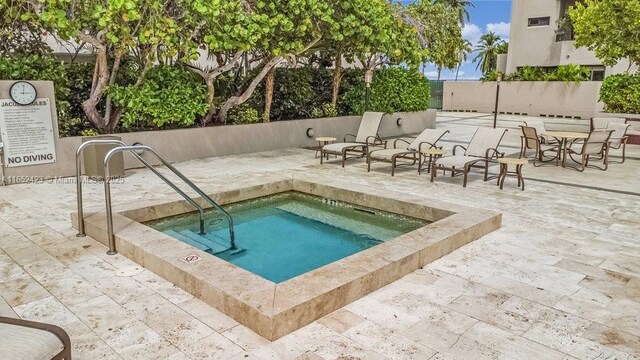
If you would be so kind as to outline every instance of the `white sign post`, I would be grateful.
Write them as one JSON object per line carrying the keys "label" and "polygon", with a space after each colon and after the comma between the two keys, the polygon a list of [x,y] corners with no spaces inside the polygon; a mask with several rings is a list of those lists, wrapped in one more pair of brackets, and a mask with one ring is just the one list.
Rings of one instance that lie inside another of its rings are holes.
{"label": "white sign post", "polygon": [[55,142],[50,102],[50,98],[39,98],[29,105],[19,105],[9,99],[0,99],[0,130],[4,147],[4,157],[5,167],[14,167],[35,165],[56,162]]}

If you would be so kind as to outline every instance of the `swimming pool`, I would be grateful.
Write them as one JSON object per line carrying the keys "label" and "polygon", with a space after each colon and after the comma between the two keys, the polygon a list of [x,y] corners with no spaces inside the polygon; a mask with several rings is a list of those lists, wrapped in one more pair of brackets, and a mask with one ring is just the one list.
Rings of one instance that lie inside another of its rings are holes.
{"label": "swimming pool", "polygon": [[377,245],[385,241],[425,226],[429,222],[383,211],[371,209],[294,191],[290,191],[224,206],[234,219],[237,243],[242,251],[230,251],[227,224],[211,214],[207,217],[210,221],[205,229],[206,234],[198,235],[198,214],[192,213],[148,222],[146,225],[275,283],[280,283]]}

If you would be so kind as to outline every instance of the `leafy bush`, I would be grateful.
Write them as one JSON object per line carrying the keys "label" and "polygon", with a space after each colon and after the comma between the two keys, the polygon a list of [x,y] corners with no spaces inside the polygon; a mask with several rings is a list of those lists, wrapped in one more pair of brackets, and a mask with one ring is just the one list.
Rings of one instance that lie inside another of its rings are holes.
{"label": "leafy bush", "polygon": [[262,122],[257,109],[244,105],[235,108],[230,111],[229,116],[229,122],[233,124],[249,124]]}
{"label": "leafy bush", "polygon": [[148,74],[144,82],[140,85],[116,85],[109,88],[108,92],[116,106],[123,111],[121,123],[124,128],[147,128],[152,127],[165,128],[173,126],[185,127],[194,125],[197,119],[205,114],[207,110],[206,98],[207,92],[206,85],[192,72],[187,69],[177,66],[161,65],[153,68]]}
{"label": "leafy bush", "polygon": [[[428,80],[421,74],[416,71],[399,67],[390,67],[375,72],[370,92],[369,110],[374,111],[378,111],[387,113],[419,111],[428,109],[430,101],[430,89]],[[359,114],[364,113],[365,99],[365,89],[364,80],[360,79],[356,86],[351,86],[344,95],[344,101],[351,110],[352,113]]]}
{"label": "leafy bush", "polygon": [[321,118],[336,117],[338,114],[336,106],[330,103],[326,103],[319,107],[315,107],[311,112],[311,117],[314,118]]}
{"label": "leafy bush", "polygon": [[7,80],[44,80],[53,82],[56,98],[56,105],[59,121],[63,122],[64,120],[69,118],[69,114],[70,104],[69,100],[70,90],[68,86],[67,75],[67,70],[64,64],[53,55],[41,54],[33,54],[18,57],[0,56],[0,79]]}
{"label": "leafy bush", "polygon": [[640,74],[633,75],[629,74],[610,75],[604,79],[600,93],[600,100],[605,103],[607,112],[622,113],[640,113]]}

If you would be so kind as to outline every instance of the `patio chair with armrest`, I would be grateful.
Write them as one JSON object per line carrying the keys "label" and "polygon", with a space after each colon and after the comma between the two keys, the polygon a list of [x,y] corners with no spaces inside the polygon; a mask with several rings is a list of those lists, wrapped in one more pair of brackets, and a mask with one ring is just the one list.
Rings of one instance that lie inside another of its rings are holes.
{"label": "patio chair with armrest", "polygon": [[[520,126],[522,130],[520,158],[526,157],[527,150],[535,150],[534,159],[540,163],[552,161],[557,158],[558,150],[558,144],[551,144],[544,142],[538,134],[536,128],[528,126]],[[544,153],[548,151],[554,151],[554,157],[548,160],[544,160]],[[535,161],[533,162],[534,166],[538,166]]]}
{"label": "patio chair with armrest", "polygon": [[524,122],[524,126],[531,127],[535,128],[537,134],[540,139],[540,144],[545,144],[554,145],[558,143],[557,139],[550,138],[545,135],[547,131],[544,121],[540,120],[529,120]]}
{"label": "patio chair with armrest", "polygon": [[[576,163],[580,164],[580,168],[576,169],[581,172],[585,170],[589,165],[590,158],[593,156],[598,156],[598,160],[603,160],[604,169],[597,166],[591,166],[604,171],[608,169],[608,154],[610,137],[614,130],[595,130],[590,133],[588,138],[584,140],[577,139],[569,143],[565,151],[569,156]],[[580,156],[580,160],[576,160],[573,155]]]}
{"label": "patio chair with armrest", "polygon": [[624,163],[626,160],[626,147],[629,137],[627,133],[631,125],[625,123],[615,122],[611,122],[607,124],[607,130],[611,130],[613,131],[609,140],[609,149],[615,149],[617,150],[622,149],[622,161],[615,163]]}
{"label": "patio chair with armrest", "polygon": [[591,130],[596,130],[607,129],[609,124],[614,123],[624,124],[626,123],[626,119],[624,118],[612,117],[592,117],[590,123]]}
{"label": "patio chair with armrest", "polygon": [[37,322],[5,317],[0,317],[0,359],[32,359],[71,360],[71,348],[70,339],[67,333],[60,327],[53,325]]}
{"label": "patio chair with armrest", "polygon": [[[338,155],[342,157],[342,167],[344,167],[349,154],[356,158],[366,157],[369,146],[379,146],[386,147],[386,142],[379,137],[378,132],[384,113],[374,112],[365,112],[362,117],[360,125],[356,135],[350,134],[345,135],[342,143],[329,144],[322,147],[320,157],[320,163],[323,164],[323,158],[329,154],[334,155]],[[354,141],[349,142],[351,139]]]}
{"label": "patio chair with armrest", "polygon": [[[477,129],[467,147],[459,145],[454,146],[452,156],[447,156],[440,158],[433,162],[433,167],[431,173],[431,183],[435,179],[437,170],[450,170],[452,173],[452,177],[458,174],[464,174],[463,187],[467,185],[468,174],[471,168],[480,168],[484,170],[484,181],[488,181],[488,169],[490,161],[504,156],[504,153],[499,152],[498,148],[507,130],[503,129],[483,128],[482,127]],[[458,148],[465,149],[464,154],[455,154]]]}
{"label": "patio chair with armrest", "polygon": [[412,165],[419,164],[419,172],[423,162],[423,150],[431,148],[437,148],[437,142],[449,131],[440,129],[425,129],[421,134],[409,141],[404,138],[399,138],[394,141],[393,148],[383,149],[379,149],[369,152],[367,161],[368,163],[368,171],[370,171],[372,162],[377,161],[388,162],[392,164],[391,175],[395,176],[395,169],[400,165],[397,160],[407,160],[411,162],[405,165]]}

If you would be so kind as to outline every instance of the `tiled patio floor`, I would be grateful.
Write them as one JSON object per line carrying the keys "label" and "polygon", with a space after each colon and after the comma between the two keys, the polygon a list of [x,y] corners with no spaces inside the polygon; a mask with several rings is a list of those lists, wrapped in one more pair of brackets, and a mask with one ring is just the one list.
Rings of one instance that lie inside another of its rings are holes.
{"label": "tiled patio floor", "polygon": [[[471,175],[468,188],[462,189],[461,178],[441,177],[432,185],[426,176],[404,169],[391,179],[388,164],[377,164],[369,174],[363,161],[353,161],[343,170],[337,163],[318,165],[312,151],[299,149],[228,157],[213,158],[177,164],[178,168],[209,192],[235,185],[257,183],[284,172],[336,183],[351,188],[385,189],[503,212],[503,228],[271,344],[246,328],[122,256],[106,256],[106,248],[90,238],[76,238],[68,217],[75,209],[75,187],[74,183],[15,185],[0,189],[0,316],[14,316],[57,324],[70,332],[75,359],[513,359],[640,359],[640,147],[631,147],[627,164],[613,164],[608,172],[590,169],[584,173],[555,167],[524,168],[527,189],[523,193],[516,188],[514,179],[508,179],[502,192],[492,182],[484,183],[479,174]],[[123,210],[139,199],[175,198],[149,171],[135,171],[121,184],[113,185],[115,210]],[[437,126],[451,130],[444,148],[469,141],[476,126],[490,126],[490,116],[480,114],[440,113]],[[102,185],[87,185],[86,197],[87,209],[102,210]],[[502,148],[511,154],[518,151],[519,131],[510,130]],[[514,128],[522,118],[504,115],[499,126]]]}

